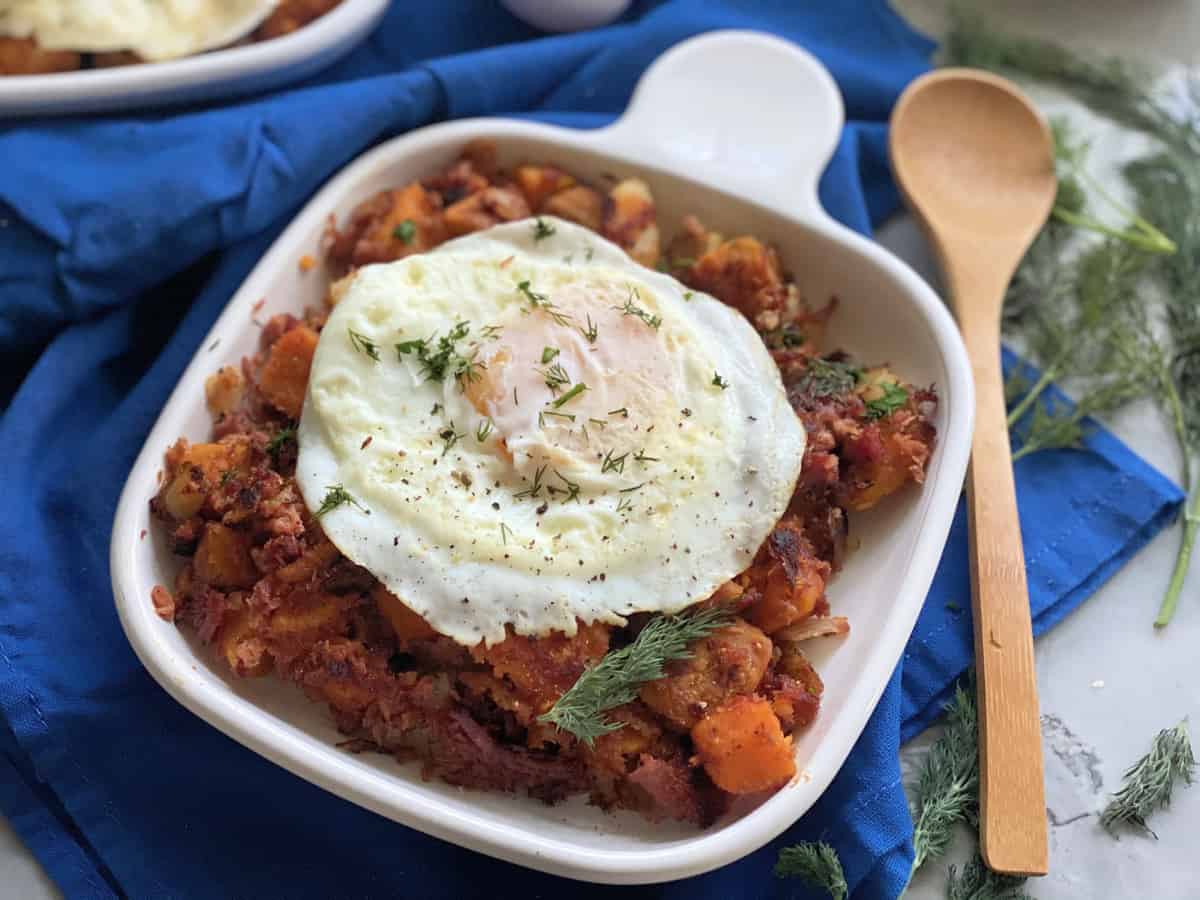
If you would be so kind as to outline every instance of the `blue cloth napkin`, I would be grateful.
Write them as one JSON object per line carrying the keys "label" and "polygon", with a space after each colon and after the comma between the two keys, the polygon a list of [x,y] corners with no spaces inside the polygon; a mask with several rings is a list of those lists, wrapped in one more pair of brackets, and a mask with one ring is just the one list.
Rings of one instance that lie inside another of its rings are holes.
{"label": "blue cloth napkin", "polygon": [[[577,885],[477,855],[384,820],[301,781],[221,735],[172,701],[144,672],[124,639],[114,612],[107,563],[110,523],[125,474],[171,388],[223,304],[306,197],[327,177],[375,141],[439,119],[478,114],[524,114],[581,127],[604,123],[622,109],[640,72],[667,47],[699,31],[731,26],[771,31],[811,49],[832,71],[845,97],[849,122],[820,196],[832,214],[864,233],[897,205],[886,162],[884,122],[898,91],[925,66],[930,47],[878,0],[854,4],[691,2],[639,4],[613,28],[545,38],[483,0],[392,9],[379,30],[354,55],[288,92],[220,107],[131,117],[17,123],[0,127],[0,405],[0,498],[0,807],[67,896],[306,898],[625,896],[706,898],[812,896],[802,884],[770,875],[777,848],[794,840],[822,838],[837,847],[856,898],[895,898],[904,887],[911,859],[911,824],[900,782],[898,745],[935,718],[950,686],[971,661],[966,544],[961,512],[928,602],[904,658],[845,767],[813,810],[777,841],[742,861],[696,879],[634,890]],[[1178,489],[1102,431],[1081,451],[1037,454],[1020,462],[1017,474],[1035,620],[1039,631],[1059,621],[1171,518],[1180,500]]]}

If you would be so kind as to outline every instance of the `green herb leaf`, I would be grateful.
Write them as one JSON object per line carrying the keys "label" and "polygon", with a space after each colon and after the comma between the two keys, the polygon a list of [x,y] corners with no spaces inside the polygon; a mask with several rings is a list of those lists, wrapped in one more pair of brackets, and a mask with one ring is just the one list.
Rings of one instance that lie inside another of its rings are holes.
{"label": "green herb leaf", "polygon": [[591,746],[596,738],[622,727],[622,723],[608,720],[604,712],[634,700],[643,684],[662,678],[669,661],[690,658],[689,645],[728,623],[730,612],[720,606],[703,610],[672,615],[658,615],[650,620],[631,644],[605,655],[595,666],[586,670],[548,712],[538,717],[540,721],[549,722]]}
{"label": "green herb leaf", "polygon": [[355,350],[365,354],[374,361],[379,362],[380,356],[377,345],[362,334],[351,329],[348,329],[348,334],[352,345]]}
{"label": "green herb leaf", "polygon": [[566,403],[578,396],[587,390],[587,385],[581,382],[575,384],[563,395],[552,401],[550,405],[557,409],[562,407]]}
{"label": "green herb leaf", "polygon": [[558,324],[562,326],[569,326],[573,320],[569,314],[564,313],[544,294],[532,290],[530,281],[526,280],[518,283],[517,290],[522,293],[534,308],[544,310]]}
{"label": "green herb leaf", "polygon": [[890,415],[907,404],[909,397],[909,392],[902,386],[894,382],[883,382],[878,385],[883,392],[880,396],[865,402],[867,418],[873,420],[879,419]]}
{"label": "green herb leaf", "polygon": [[367,510],[339,483],[328,487],[326,494],[317,510],[313,514],[315,518],[319,518],[336,508],[347,503],[355,506],[365,513]]}
{"label": "green herb leaf", "polygon": [[780,849],[774,871],[776,878],[797,877],[817,889],[826,891],[833,900],[844,900],[848,895],[848,887],[840,860],[834,848],[825,842],[803,842]]}
{"label": "green herb leaf", "polygon": [[1100,822],[1110,833],[1114,833],[1119,825],[1124,824],[1153,837],[1157,837],[1145,821],[1155,810],[1167,808],[1176,782],[1192,783],[1197,763],[1189,739],[1185,720],[1172,728],[1161,731],[1153,740],[1150,751],[1125,773],[1123,785],[1101,815]]}
{"label": "green herb leaf", "polygon": [[539,216],[535,221],[533,236],[535,243],[539,242],[551,236],[556,233],[555,227],[551,224],[546,222]]}
{"label": "green herb leaf", "polygon": [[719,388],[723,391],[729,387],[729,382],[723,378],[716,372],[714,372],[714,376],[712,380],[711,384]]}
{"label": "green herb leaf", "polygon": [[278,457],[283,447],[287,442],[296,440],[297,436],[297,427],[293,423],[282,428],[271,438],[266,447],[266,451],[278,464]]}
{"label": "green herb leaf", "polygon": [[661,326],[662,320],[660,316],[651,314],[646,310],[638,306],[633,302],[635,298],[640,300],[640,295],[635,287],[630,287],[630,295],[622,306],[615,306],[611,307],[626,316],[634,316],[656,330]]}
{"label": "green herb leaf", "polygon": [[547,346],[543,350],[540,362],[544,365],[550,363],[555,357],[559,355],[560,349]]}
{"label": "green herb leaf", "polygon": [[406,244],[411,244],[415,237],[416,233],[416,224],[410,219],[405,219],[396,226],[393,230],[393,237],[401,241]]}

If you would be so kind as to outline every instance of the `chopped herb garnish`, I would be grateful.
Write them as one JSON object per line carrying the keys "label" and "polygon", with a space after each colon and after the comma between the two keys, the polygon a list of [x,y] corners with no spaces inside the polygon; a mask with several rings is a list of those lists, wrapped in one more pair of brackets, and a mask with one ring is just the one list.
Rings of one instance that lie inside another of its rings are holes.
{"label": "chopped herb garnish", "polygon": [[662,324],[661,316],[653,315],[633,303],[634,298],[640,299],[640,295],[635,287],[631,287],[629,296],[623,306],[613,306],[612,308],[622,312],[626,316],[631,315],[643,321],[650,327],[657,330]]}
{"label": "chopped herb garnish", "polygon": [[547,346],[543,348],[541,359],[541,363],[544,365],[550,363],[560,353],[560,349]]}
{"label": "chopped herb garnish", "polygon": [[602,429],[606,427],[607,424],[604,420],[595,418],[589,418],[588,422]]}
{"label": "chopped herb garnish", "polygon": [[[780,849],[773,872],[777,878],[797,877],[813,887],[824,890],[832,900],[845,900],[849,889],[839,857],[833,847],[824,842],[803,842]],[[974,898],[985,899],[983,894],[970,894]]]}
{"label": "chopped herb garnish", "polygon": [[553,225],[546,222],[539,216],[535,221],[533,238],[535,243],[547,238],[556,233],[556,229]]}
{"label": "chopped herb garnish", "polygon": [[629,417],[628,411],[626,407],[621,408],[612,410],[607,413],[608,416],[621,415],[625,418]]}
{"label": "chopped herb garnish", "polygon": [[690,302],[693,299],[695,292],[690,290],[684,292],[683,297],[685,300]]}
{"label": "chopped herb garnish", "polygon": [[494,424],[490,418],[481,421],[477,427],[476,436],[478,443],[484,443],[494,428]]}
{"label": "chopped herb garnish", "polygon": [[626,488],[620,490],[619,493],[630,493],[635,492],[639,490],[649,482],[642,482],[633,486]]}
{"label": "chopped herb garnish", "polygon": [[658,458],[652,457],[645,454],[644,450],[635,452],[633,459],[640,463],[662,461]]}
{"label": "chopped herb garnish", "polygon": [[224,487],[231,479],[234,476],[235,472],[232,468],[223,471],[219,483],[219,487]]}
{"label": "chopped herb garnish", "polygon": [[560,408],[565,404],[587,390],[587,385],[581,382],[575,384],[565,393],[550,404],[555,408]]}
{"label": "chopped herb garnish", "polygon": [[895,382],[886,382],[879,385],[883,392],[880,396],[866,401],[866,413],[868,419],[877,419],[885,417],[904,407],[909,400],[909,393],[905,388]]}
{"label": "chopped herb garnish", "polygon": [[806,337],[795,324],[788,324],[763,333],[763,339],[768,348],[777,349],[792,348],[802,346],[806,341]]}
{"label": "chopped herb garnish", "polygon": [[481,330],[480,334],[481,340],[490,340],[497,339],[501,334],[503,330],[502,326],[492,325],[487,325]]}
{"label": "chopped herb garnish", "polygon": [[517,286],[517,290],[523,294],[530,302],[533,307],[544,310],[558,325],[568,326],[572,320],[571,316],[562,312],[556,305],[552,303],[546,295],[533,291],[528,280],[520,282]]}
{"label": "chopped herb garnish", "polygon": [[437,435],[444,441],[444,447],[441,455],[444,457],[449,451],[466,434],[457,432],[455,430],[453,421],[447,427],[441,430]]}
{"label": "chopped herb garnish", "polygon": [[814,357],[808,361],[807,368],[798,383],[798,390],[817,398],[838,396],[853,391],[862,376],[862,370],[846,362],[832,361]]}
{"label": "chopped herb garnish", "polygon": [[625,462],[629,452],[624,453],[617,457],[613,457],[613,452],[610,448],[602,461],[601,474],[606,474],[611,471],[615,471],[619,473],[623,472]]}
{"label": "chopped herb garnish", "polygon": [[729,387],[729,382],[723,378],[716,372],[714,372],[714,376],[711,384],[719,388],[723,391]]}
{"label": "chopped herb garnish", "polygon": [[662,678],[668,662],[688,658],[690,645],[726,624],[730,615],[727,609],[713,607],[701,611],[676,615],[659,615],[649,621],[633,642],[618,650],[608,653],[594,666],[585,670],[577,680],[539,720],[552,723],[590,746],[596,738],[621,728],[623,723],[607,719],[604,712],[636,699],[643,684]]}
{"label": "chopped herb garnish", "polygon": [[435,402],[431,409],[431,415],[437,415],[443,408],[441,402]]}
{"label": "chopped herb garnish", "polygon": [[543,369],[536,370],[543,375],[545,383],[552,393],[557,394],[560,389],[564,386],[571,383],[570,375],[566,371],[561,364],[557,363],[547,369]]}
{"label": "chopped herb garnish", "polygon": [[[567,498],[563,502],[578,501],[580,490],[580,485],[570,480],[554,469],[553,474],[566,485]],[[552,493],[557,489],[547,485],[547,489]]]}
{"label": "chopped herb garnish", "polygon": [[348,328],[348,333],[351,343],[355,350],[364,353],[374,361],[378,362],[380,358],[378,347],[375,343],[360,333]]}
{"label": "chopped herb garnish", "polygon": [[[465,387],[465,383],[480,378],[478,370],[487,366],[477,360],[478,346],[474,347],[470,356],[464,356],[455,345],[470,333],[470,324],[463,321],[456,323],[447,335],[435,339],[436,335],[427,339],[411,340],[395,344],[395,348],[399,356],[415,354],[422,364],[422,375],[426,380],[443,381],[448,374],[458,380],[461,388]],[[437,348],[431,350],[431,344]]]}
{"label": "chopped herb garnish", "polygon": [[619,513],[625,512],[631,510],[633,506],[631,498],[626,497],[618,497],[618,504],[616,508],[616,512]]}
{"label": "chopped herb garnish", "polygon": [[594,254],[594,249],[590,244],[585,247],[585,259],[588,261],[592,261]]}
{"label": "chopped herb garnish", "polygon": [[278,463],[278,456],[284,444],[290,441],[296,440],[297,434],[297,427],[294,425],[289,425],[282,428],[271,438],[266,447],[266,452],[274,458]]}
{"label": "chopped herb garnish", "polygon": [[416,236],[416,224],[410,219],[405,219],[394,228],[392,233],[394,238],[401,240],[404,244],[410,244]]}
{"label": "chopped herb garnish", "polygon": [[502,539],[503,544],[507,545],[508,536],[511,532],[511,529],[503,522],[500,523],[500,528]]}
{"label": "chopped herb garnish", "polygon": [[535,472],[533,481],[530,487],[518,493],[514,494],[514,498],[519,499],[526,497],[532,498],[538,496],[542,486],[542,481],[547,465],[543,464]]}
{"label": "chopped herb garnish", "polygon": [[351,504],[366,512],[365,508],[346,490],[341,483],[327,487],[327,492],[320,505],[314,514],[314,518],[319,518],[336,508],[347,503]]}
{"label": "chopped herb garnish", "polygon": [[576,415],[572,414],[560,412],[550,409],[544,409],[540,415],[547,415],[568,420],[573,423],[576,419]]}
{"label": "chopped herb garnish", "polygon": [[586,329],[580,329],[583,336],[587,339],[589,343],[595,343],[598,336],[598,327],[589,314],[588,314],[586,319],[587,323]]}

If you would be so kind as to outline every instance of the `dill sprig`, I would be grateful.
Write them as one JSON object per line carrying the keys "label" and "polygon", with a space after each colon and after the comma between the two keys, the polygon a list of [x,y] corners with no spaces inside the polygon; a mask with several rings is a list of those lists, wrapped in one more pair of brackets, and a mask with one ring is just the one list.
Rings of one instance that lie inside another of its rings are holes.
{"label": "dill sprig", "polygon": [[625,463],[628,456],[628,452],[624,453],[619,456],[614,456],[612,448],[606,452],[601,464],[601,473],[606,474],[611,471],[619,473],[623,473]]}
{"label": "dill sprig", "polygon": [[626,316],[632,316],[639,319],[653,329],[658,330],[663,322],[659,315],[650,313],[633,302],[635,298],[640,301],[640,295],[637,289],[631,286],[629,295],[622,306],[615,306],[611,307]]}
{"label": "dill sprig", "polygon": [[535,221],[533,235],[535,244],[555,234],[556,230],[553,225],[544,221],[541,217],[537,217]]}
{"label": "dill sprig", "polygon": [[960,870],[954,866],[949,867],[946,891],[947,900],[1034,900],[1022,888],[1027,879],[1023,877],[1000,874],[988,868],[981,858],[977,855]]}
{"label": "dill sprig", "polygon": [[581,333],[589,343],[594,344],[598,337],[598,327],[589,314],[586,315],[586,327],[580,328]]}
{"label": "dill sprig", "polygon": [[798,877],[811,886],[826,891],[833,900],[844,900],[848,895],[848,886],[840,860],[833,847],[823,842],[802,842],[780,849],[773,873],[778,878]]}
{"label": "dill sprig", "polygon": [[352,329],[347,328],[347,332],[352,346],[356,351],[363,353],[377,363],[380,359],[378,345],[362,334]]}
{"label": "dill sprig", "polygon": [[642,685],[663,677],[667,663],[690,657],[689,645],[726,624],[731,614],[724,608],[713,607],[697,612],[656,616],[647,623],[633,642],[622,648],[608,653],[594,666],[584,671],[577,681],[561,696],[550,710],[538,717],[539,721],[548,722],[591,746],[596,738],[621,728],[624,723],[611,721],[604,716],[604,712],[635,700]]}
{"label": "dill sprig", "polygon": [[572,316],[561,311],[546,295],[532,290],[530,281],[526,280],[517,284],[517,289],[530,303],[534,308],[543,310],[560,326],[569,326],[573,320]]}
{"label": "dill sprig", "polygon": [[453,422],[450,422],[449,426],[439,431],[438,435],[444,444],[441,456],[443,457],[465,436],[465,432],[457,432]]}
{"label": "dill sprig", "polygon": [[557,409],[587,390],[587,385],[581,382],[575,384],[567,391],[556,399],[552,401],[550,405]]}
{"label": "dill sprig", "polygon": [[[1200,494],[1193,471],[1200,456],[1200,175],[1194,163],[1200,148],[1200,78],[1191,77],[1183,98],[1168,98],[1141,68],[1112,58],[1090,59],[1051,43],[1006,35],[960,9],[953,12],[950,32],[943,46],[946,60],[954,64],[1009,70],[1057,85],[1099,113],[1158,142],[1159,150],[1126,165],[1123,175],[1136,196],[1136,213],[1115,205],[1132,224],[1123,229],[1095,228],[1083,209],[1092,195],[1114,207],[1114,202],[1083,170],[1084,143],[1070,141],[1061,130],[1055,145],[1061,169],[1071,175],[1072,185],[1060,193],[1059,204],[1071,200],[1074,210],[1047,225],[1028,254],[1009,293],[1005,326],[1028,337],[1044,374],[1012,416],[1013,422],[1033,406],[1052,380],[1071,379],[1084,410],[1109,413],[1130,400],[1149,394],[1167,415],[1184,459],[1182,480],[1186,494],[1177,558],[1154,624],[1162,628],[1172,620],[1200,531]],[[1080,414],[1063,408],[1034,415],[1022,454],[1046,447],[1074,446],[1080,438]],[[1066,222],[1110,236],[1091,252],[1091,268],[1061,257],[1073,231]],[[1079,316],[1051,324],[1064,296],[1072,299]],[[1135,349],[1110,359],[1107,355],[1113,346]],[[1165,320],[1166,328],[1152,333],[1147,324]],[[1037,283],[1048,283],[1054,290],[1037,295]],[[1107,264],[1095,255],[1119,251]],[[1116,313],[1103,309],[1112,300]]]}
{"label": "dill sprig", "polygon": [[315,518],[320,518],[327,513],[340,506],[349,503],[364,512],[368,512],[346,489],[341,483],[328,486],[326,494],[317,510],[313,514]]}
{"label": "dill sprig", "polygon": [[273,459],[277,465],[280,452],[286,443],[297,439],[297,426],[294,424],[290,424],[281,428],[270,440],[266,446],[266,451]]}
{"label": "dill sprig", "polygon": [[560,389],[564,386],[571,383],[571,378],[569,374],[559,362],[545,369],[536,369],[542,376],[547,387],[553,394],[557,394]]}
{"label": "dill sprig", "polygon": [[979,773],[978,754],[978,725],[976,704],[970,693],[958,684],[953,698],[947,706],[944,731],[925,756],[915,787],[913,806],[914,831],[913,842],[915,854],[912,869],[914,873],[926,860],[940,857],[950,845],[957,824],[977,822]]}
{"label": "dill sprig", "polygon": [[461,387],[480,377],[478,370],[487,366],[477,360],[478,346],[473,344],[469,356],[459,351],[457,345],[470,334],[470,322],[460,321],[444,336],[410,340],[394,344],[399,358],[411,354],[416,355],[422,366],[421,376],[430,381],[443,381],[448,375],[456,379]]}
{"label": "dill sprig", "polygon": [[1172,728],[1160,731],[1153,741],[1149,752],[1125,773],[1123,785],[1101,814],[1100,822],[1110,833],[1114,833],[1119,825],[1126,824],[1143,833],[1158,837],[1146,824],[1147,817],[1156,810],[1168,808],[1175,783],[1181,780],[1188,785],[1192,784],[1196,763],[1184,720]]}

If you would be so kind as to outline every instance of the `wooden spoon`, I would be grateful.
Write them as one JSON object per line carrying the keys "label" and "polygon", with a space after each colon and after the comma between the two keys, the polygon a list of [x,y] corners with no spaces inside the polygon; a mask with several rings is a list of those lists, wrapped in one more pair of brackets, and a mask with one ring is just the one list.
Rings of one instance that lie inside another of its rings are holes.
{"label": "wooden spoon", "polygon": [[983,858],[994,871],[1023,875],[1046,875],[1048,858],[1042,750],[1029,602],[1015,493],[1000,360],[1000,312],[1005,292],[1019,262],[1051,212],[1056,192],[1053,146],[1048,126],[1029,100],[1005,79],[972,69],[940,69],[913,82],[899,99],[891,119],[890,151],[895,175],[905,199],[926,230],[938,256],[971,362],[977,395],[976,425],[968,481],[972,587],[980,727],[980,841]]}

